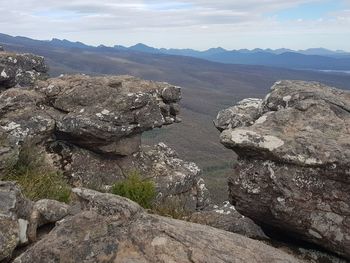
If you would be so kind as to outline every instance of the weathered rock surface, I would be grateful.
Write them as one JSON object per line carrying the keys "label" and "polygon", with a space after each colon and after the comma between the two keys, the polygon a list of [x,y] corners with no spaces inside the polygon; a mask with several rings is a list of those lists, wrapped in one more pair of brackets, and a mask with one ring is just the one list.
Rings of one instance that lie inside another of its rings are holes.
{"label": "weathered rock surface", "polygon": [[211,209],[200,211],[194,213],[190,216],[189,221],[196,223],[207,225],[220,229],[231,232],[243,235],[247,237],[260,240],[264,240],[269,239],[265,234],[261,228],[257,225],[250,219],[244,216],[237,212],[234,206],[230,205],[228,201],[221,206],[216,205]]}
{"label": "weathered rock surface", "polygon": [[[82,75],[74,75],[31,82],[25,87],[11,87],[0,81],[0,113],[0,180],[9,162],[15,161],[24,142],[29,141],[33,144],[40,144],[46,153],[46,159],[65,174],[72,186],[108,190],[116,182],[124,179],[132,172],[138,169],[143,177],[152,178],[155,182],[159,193],[158,200],[173,195],[183,198],[190,210],[202,208],[208,203],[208,193],[200,176],[200,172],[197,165],[180,160],[173,151],[164,145],[145,150],[141,149],[141,135],[144,131],[179,122],[179,102],[181,98],[180,88],[166,83],[141,80],[130,76],[115,76],[93,77]],[[8,58],[8,53],[2,52],[0,56],[6,63],[11,60],[15,71],[28,66],[23,64],[18,57],[16,63]],[[46,70],[46,66],[40,65],[38,58],[35,65],[31,65],[40,72]],[[32,58],[28,54],[23,57]]]}
{"label": "weathered rock surface", "polygon": [[258,262],[303,262],[286,253],[257,241],[238,235],[206,226],[191,223],[147,214],[136,203],[120,197],[84,189],[74,189],[85,211],[71,217],[66,218],[48,235],[29,249],[14,261],[15,263],[44,262],[149,262],[245,262],[249,263]]}
{"label": "weathered rock surface", "polygon": [[44,82],[38,82],[37,91],[45,96],[52,107],[61,113],[60,116],[56,116],[56,132],[58,137],[96,152],[114,155],[128,155],[139,150],[140,138],[135,136],[143,132],[166,124],[170,124],[176,121],[176,113],[161,109],[164,105],[170,108],[181,99],[179,88],[165,83],[146,81],[128,76],[98,77],[92,77],[81,75],[57,77]]}
{"label": "weathered rock surface", "polygon": [[222,130],[221,141],[225,146],[235,151],[240,157],[235,174],[229,179],[230,199],[239,212],[251,218],[256,222],[278,228],[305,240],[319,245],[346,257],[350,259],[350,93],[313,82],[291,81],[281,81],[274,85],[270,94],[263,100],[254,102],[254,106],[242,107],[244,103],[218,114],[216,122],[218,129]]}
{"label": "weathered rock surface", "polygon": [[9,88],[13,87],[17,85],[22,86],[28,86],[33,85],[36,80],[41,79],[46,79],[48,76],[48,68],[44,61],[44,57],[37,56],[30,54],[17,54],[9,52],[5,52],[0,49],[0,91]]}

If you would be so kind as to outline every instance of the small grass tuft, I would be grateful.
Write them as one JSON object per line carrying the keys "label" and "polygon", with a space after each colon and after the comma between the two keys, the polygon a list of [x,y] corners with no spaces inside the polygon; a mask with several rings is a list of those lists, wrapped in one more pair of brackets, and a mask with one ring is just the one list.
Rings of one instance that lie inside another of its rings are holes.
{"label": "small grass tuft", "polygon": [[155,204],[152,208],[152,213],[167,217],[170,217],[175,219],[186,220],[187,217],[190,216],[191,212],[186,208],[186,202],[180,198],[178,197],[172,196],[174,197],[170,197],[166,198],[160,202]]}
{"label": "small grass tuft", "polygon": [[150,209],[154,200],[156,196],[156,191],[154,182],[149,179],[142,179],[140,173],[137,171],[132,171],[125,180],[116,183],[112,186],[111,193],[122,196],[130,199],[136,202],[143,207],[147,209]]}

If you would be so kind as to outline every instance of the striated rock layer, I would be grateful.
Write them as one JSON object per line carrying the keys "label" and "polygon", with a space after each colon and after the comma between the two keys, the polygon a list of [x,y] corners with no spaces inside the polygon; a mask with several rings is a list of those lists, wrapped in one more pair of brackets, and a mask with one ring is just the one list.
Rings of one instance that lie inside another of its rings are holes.
{"label": "striated rock layer", "polygon": [[214,123],[221,132],[221,143],[238,153],[239,159],[236,171],[229,180],[229,187],[231,202],[239,212],[262,224],[277,228],[310,242],[315,243],[350,259],[350,93],[313,82],[291,81],[280,81],[273,86],[270,93],[264,100],[250,99],[242,101],[235,106],[219,113]]}
{"label": "striated rock layer", "polygon": [[260,242],[232,233],[205,226],[158,216],[145,213],[143,209],[135,203],[127,199],[109,194],[105,194],[85,189],[73,189],[81,203],[83,211],[71,217],[64,218],[53,231],[13,261],[17,263],[46,262],[131,262],[202,262],[245,262],[249,263],[260,262],[278,262],[289,263],[304,262],[293,256]]}

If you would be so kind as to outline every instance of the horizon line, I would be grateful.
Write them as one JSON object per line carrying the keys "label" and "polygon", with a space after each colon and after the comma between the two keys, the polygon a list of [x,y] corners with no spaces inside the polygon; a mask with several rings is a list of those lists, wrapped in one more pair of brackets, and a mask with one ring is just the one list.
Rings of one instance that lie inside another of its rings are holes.
{"label": "horizon line", "polygon": [[98,45],[88,44],[84,42],[77,40],[71,40],[64,38],[62,39],[57,37],[53,37],[50,39],[38,39],[30,37],[19,35],[11,35],[3,33],[0,32],[0,34],[6,35],[7,36],[16,38],[17,37],[27,38],[31,40],[47,42],[50,42],[54,40],[65,41],[67,41],[71,43],[78,43],[82,44],[86,46],[97,48],[103,46],[109,48],[114,48],[117,46],[128,48],[130,48],[140,44],[148,47],[156,49],[177,50],[191,50],[200,52],[204,52],[209,50],[212,49],[223,49],[226,51],[237,51],[244,50],[253,51],[257,49],[264,50],[262,51],[270,50],[274,51],[282,49],[286,49],[292,51],[298,52],[302,51],[306,51],[312,49],[322,49],[334,52],[345,53],[350,53],[350,50],[338,49],[333,49],[322,47],[310,47],[303,49],[295,49],[286,47],[274,48],[261,48],[257,47],[249,49],[250,48],[242,48],[230,49],[222,47],[223,46],[212,47],[205,49],[198,49],[186,47],[184,48],[160,47],[156,47],[142,42],[138,42],[134,44],[129,46],[125,45],[114,44],[113,46],[110,46],[102,43]]}

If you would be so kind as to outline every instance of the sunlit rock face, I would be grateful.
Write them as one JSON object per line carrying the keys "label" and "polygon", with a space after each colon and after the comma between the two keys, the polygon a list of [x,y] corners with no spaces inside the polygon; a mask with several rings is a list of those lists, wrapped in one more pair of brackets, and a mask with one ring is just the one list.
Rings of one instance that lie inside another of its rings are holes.
{"label": "sunlit rock face", "polygon": [[260,223],[281,229],[297,237],[317,244],[346,257],[350,258],[350,93],[313,82],[291,81],[279,81],[273,87],[264,100],[246,100],[231,108],[219,113],[214,123],[221,132],[220,141],[239,155],[239,162],[229,181],[230,199],[238,211]]}

